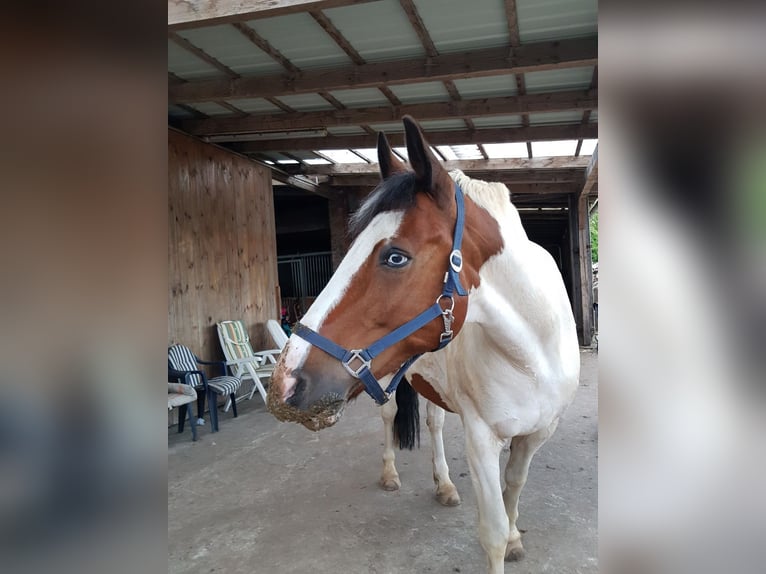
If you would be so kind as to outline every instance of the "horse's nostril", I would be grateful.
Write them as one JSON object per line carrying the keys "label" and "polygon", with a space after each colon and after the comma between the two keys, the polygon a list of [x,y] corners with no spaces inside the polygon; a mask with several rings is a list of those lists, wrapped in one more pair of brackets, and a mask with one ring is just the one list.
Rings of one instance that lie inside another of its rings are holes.
{"label": "horse's nostril", "polygon": [[301,371],[293,371],[292,376],[295,381],[295,383],[292,389],[292,394],[285,402],[293,407],[297,407],[302,403],[303,397],[306,391],[307,379]]}

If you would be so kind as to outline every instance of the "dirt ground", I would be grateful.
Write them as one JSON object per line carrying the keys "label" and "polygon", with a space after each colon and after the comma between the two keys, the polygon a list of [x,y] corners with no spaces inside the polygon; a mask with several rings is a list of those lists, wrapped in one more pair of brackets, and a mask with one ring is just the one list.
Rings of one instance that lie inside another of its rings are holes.
{"label": "dirt ground", "polygon": [[[397,466],[402,483],[400,491],[384,492],[377,484],[382,468],[382,421],[373,402],[363,395],[349,407],[338,425],[315,434],[296,424],[278,422],[269,414],[257,394],[253,400],[239,403],[240,416],[233,420],[230,412],[220,414],[220,433],[209,434],[208,425],[200,427],[200,441],[192,443],[188,427],[181,436],[170,428],[168,459],[168,573],[306,573],[327,574],[484,573],[487,564],[478,540],[476,502],[465,457],[462,427],[458,415],[447,414],[443,436],[451,474],[463,501],[459,507],[444,507],[435,502],[424,400],[421,404],[423,433],[420,450],[397,452]],[[519,563],[506,563],[506,573],[597,573],[597,354],[583,349],[581,384],[575,399],[552,438],[535,456],[521,500],[519,524],[527,556]],[[503,451],[502,469],[509,452]]]}

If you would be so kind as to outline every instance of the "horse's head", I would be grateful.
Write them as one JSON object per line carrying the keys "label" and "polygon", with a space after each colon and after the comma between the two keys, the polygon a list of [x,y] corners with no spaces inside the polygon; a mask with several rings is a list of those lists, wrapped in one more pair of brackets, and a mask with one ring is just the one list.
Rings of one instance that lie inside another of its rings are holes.
{"label": "horse's head", "polygon": [[[394,156],[384,134],[378,137],[378,155],[382,181],[352,218],[350,231],[356,236],[348,252],[328,284],[301,320],[314,339],[296,330],[285,347],[272,377],[268,395],[269,410],[278,418],[302,423],[314,431],[336,423],[346,403],[370,385],[357,378],[365,366],[365,358],[350,355],[348,350],[367,350],[371,345],[438,303],[443,311],[455,304],[448,323],[438,307],[422,326],[384,348],[377,346],[368,369],[377,380],[396,373],[408,358],[438,348],[446,330],[458,333],[466,316],[467,296],[444,297],[445,279],[454,246],[457,209],[455,184],[431,151],[415,121],[405,116],[406,143],[411,169]],[[478,267],[471,262],[475,247],[468,239],[463,248],[463,260],[452,258],[454,274],[466,289],[478,283]],[[471,204],[469,216],[478,209]],[[346,365],[341,357],[346,350]]]}

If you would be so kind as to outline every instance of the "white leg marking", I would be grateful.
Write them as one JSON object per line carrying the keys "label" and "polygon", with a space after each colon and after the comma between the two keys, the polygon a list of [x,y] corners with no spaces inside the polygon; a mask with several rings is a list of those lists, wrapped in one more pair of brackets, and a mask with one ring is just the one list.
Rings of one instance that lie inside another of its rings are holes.
{"label": "white leg marking", "polygon": [[393,421],[397,411],[397,407],[396,400],[390,400],[381,407],[381,415],[383,420],[384,434],[383,472],[380,480],[380,484],[383,489],[389,491],[398,490],[401,485],[398,473],[395,467],[395,452],[393,446],[392,429]]}
{"label": "white leg marking", "polygon": [[510,532],[508,517],[505,510],[500,482],[499,456],[503,443],[495,437],[490,428],[474,414],[463,416],[466,436],[466,452],[471,472],[471,477],[477,498],[479,513],[479,540],[488,557],[489,574],[504,574],[504,558]]}
{"label": "white leg marking", "polygon": [[553,433],[558,423],[558,418],[547,428],[526,436],[517,436],[512,439],[510,456],[505,469],[505,487],[503,496],[510,529],[506,554],[506,560],[517,560],[523,557],[524,553],[521,536],[516,524],[518,516],[518,506],[520,494],[526,482],[532,457]]}
{"label": "white leg marking", "polygon": [[445,411],[441,408],[428,400],[427,405],[427,417],[426,421],[431,435],[433,472],[433,477],[437,488],[436,497],[439,502],[446,506],[455,506],[460,504],[460,498],[456,488],[450,477],[445,455],[442,430],[444,425]]}

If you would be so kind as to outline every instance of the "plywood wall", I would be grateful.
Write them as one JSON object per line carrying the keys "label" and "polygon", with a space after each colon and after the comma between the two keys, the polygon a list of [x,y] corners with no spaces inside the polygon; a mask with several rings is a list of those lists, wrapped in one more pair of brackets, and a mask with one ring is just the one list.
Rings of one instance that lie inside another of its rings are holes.
{"label": "plywood wall", "polygon": [[269,170],[242,157],[173,130],[169,130],[168,143],[169,210],[169,296],[168,345],[178,342],[188,345],[201,359],[223,358],[215,327],[218,320],[239,319],[245,322],[256,350],[273,347],[265,332],[264,324],[267,319],[279,319],[276,241],[273,198]]}

